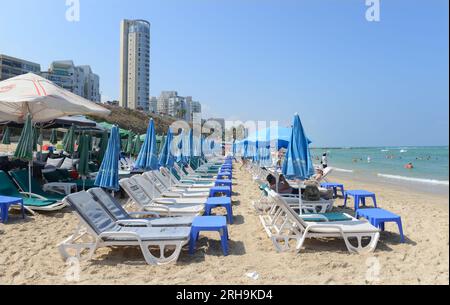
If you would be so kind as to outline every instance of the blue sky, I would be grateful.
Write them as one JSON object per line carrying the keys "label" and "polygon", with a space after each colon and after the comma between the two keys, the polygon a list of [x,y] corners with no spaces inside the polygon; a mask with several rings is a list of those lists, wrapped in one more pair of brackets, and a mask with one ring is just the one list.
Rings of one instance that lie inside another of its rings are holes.
{"label": "blue sky", "polygon": [[90,64],[95,72],[101,76],[101,93],[112,100],[118,98],[119,68],[119,25],[121,19],[147,19],[152,23],[151,80],[151,95],[158,95],[161,90],[176,90],[182,95],[191,95],[205,105],[206,115],[231,119],[279,120],[283,126],[289,124],[295,111],[299,113],[309,137],[319,146],[448,145],[449,116],[448,0],[415,1],[407,0],[381,0],[381,22],[369,23],[365,18],[365,0],[282,0],[81,0],[81,22],[70,23],[65,20],[66,7],[65,0],[3,0],[0,12],[0,52],[40,63],[45,70],[52,60],[71,59],[77,64]]}

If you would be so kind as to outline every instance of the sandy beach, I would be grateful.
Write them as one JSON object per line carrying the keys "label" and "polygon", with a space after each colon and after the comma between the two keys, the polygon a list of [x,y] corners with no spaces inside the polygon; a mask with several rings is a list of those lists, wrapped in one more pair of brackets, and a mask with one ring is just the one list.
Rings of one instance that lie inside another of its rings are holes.
{"label": "sandy beach", "polygon": [[[357,181],[342,181],[348,189],[369,189],[378,195],[379,205],[402,216],[407,243],[401,244],[396,226],[388,224],[375,253],[365,256],[348,254],[342,240],[306,241],[304,250],[299,254],[292,252],[278,254],[263,229],[251,204],[252,200],[259,198],[260,193],[247,171],[241,170],[236,166],[234,192],[235,224],[230,227],[230,256],[223,258],[217,234],[202,235],[195,255],[191,257],[185,249],[177,264],[165,266],[147,266],[137,248],[102,249],[97,252],[93,261],[81,263],[80,280],[76,282],[67,281],[66,272],[70,269],[58,254],[57,244],[70,235],[78,224],[76,216],[68,209],[62,212],[29,217],[24,221],[17,215],[12,215],[7,225],[0,224],[0,284],[185,284],[194,285],[217,284],[397,284],[449,284],[449,215],[448,196],[436,196],[395,189],[384,185],[364,184]],[[260,275],[256,281],[245,275],[254,272]],[[344,201],[339,198],[334,206],[341,207]]]}

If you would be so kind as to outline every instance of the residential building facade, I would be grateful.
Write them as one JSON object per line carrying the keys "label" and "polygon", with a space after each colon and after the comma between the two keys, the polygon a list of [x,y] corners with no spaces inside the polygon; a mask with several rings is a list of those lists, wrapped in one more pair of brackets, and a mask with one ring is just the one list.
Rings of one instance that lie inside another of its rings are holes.
{"label": "residential building facade", "polygon": [[28,73],[40,74],[41,68],[39,64],[21,59],[1,54],[0,53],[0,81],[4,80],[20,75]]}
{"label": "residential building facade", "polygon": [[186,97],[179,96],[177,91],[162,91],[157,101],[157,113],[163,115],[168,115],[181,120],[192,121],[194,113],[201,113],[201,103],[192,100],[194,99],[190,96]]}
{"label": "residential building facade", "polygon": [[52,63],[47,71],[40,74],[44,77],[48,79],[63,88],[69,91],[92,101],[97,102],[101,102],[100,85],[100,81],[99,76],[92,71],[91,67],[86,65],[80,66],[75,66],[74,62],[70,60],[66,60],[62,61],[56,61]]}
{"label": "residential building facade", "polygon": [[120,107],[149,111],[150,91],[150,30],[151,26],[149,22],[144,20],[123,20],[121,23],[120,38],[120,93],[119,97]]}

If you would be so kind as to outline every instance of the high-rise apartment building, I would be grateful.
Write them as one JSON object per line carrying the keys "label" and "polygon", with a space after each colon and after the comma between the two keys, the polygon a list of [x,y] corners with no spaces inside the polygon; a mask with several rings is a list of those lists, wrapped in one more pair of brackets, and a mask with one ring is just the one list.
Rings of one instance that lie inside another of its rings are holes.
{"label": "high-rise apartment building", "polygon": [[63,88],[87,99],[96,102],[100,102],[101,98],[99,85],[100,81],[98,75],[92,72],[91,67],[86,65],[80,66],[75,66],[73,61],[69,60],[62,61],[54,61],[50,66],[47,72],[41,72],[42,77],[46,78]]}
{"label": "high-rise apartment building", "polygon": [[140,109],[149,112],[150,84],[150,22],[143,20],[124,20],[121,22],[120,41],[120,95],[119,99],[120,105],[125,108],[136,109]]}
{"label": "high-rise apartment building", "polygon": [[31,72],[35,74],[39,74],[41,70],[41,66],[39,64],[6,55],[0,54],[0,81],[3,80]]}

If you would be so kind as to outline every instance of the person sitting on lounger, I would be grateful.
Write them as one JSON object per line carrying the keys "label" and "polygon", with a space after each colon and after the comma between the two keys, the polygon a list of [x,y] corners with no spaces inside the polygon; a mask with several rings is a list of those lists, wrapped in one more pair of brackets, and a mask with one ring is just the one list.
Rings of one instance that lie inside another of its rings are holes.
{"label": "person sitting on lounger", "polygon": [[278,189],[277,187],[276,178],[271,173],[267,178],[267,180],[269,184],[271,189],[275,191],[278,191],[279,194],[291,194],[298,195],[300,191],[296,188],[292,188],[288,182],[283,175],[280,175],[280,177],[278,183]]}

